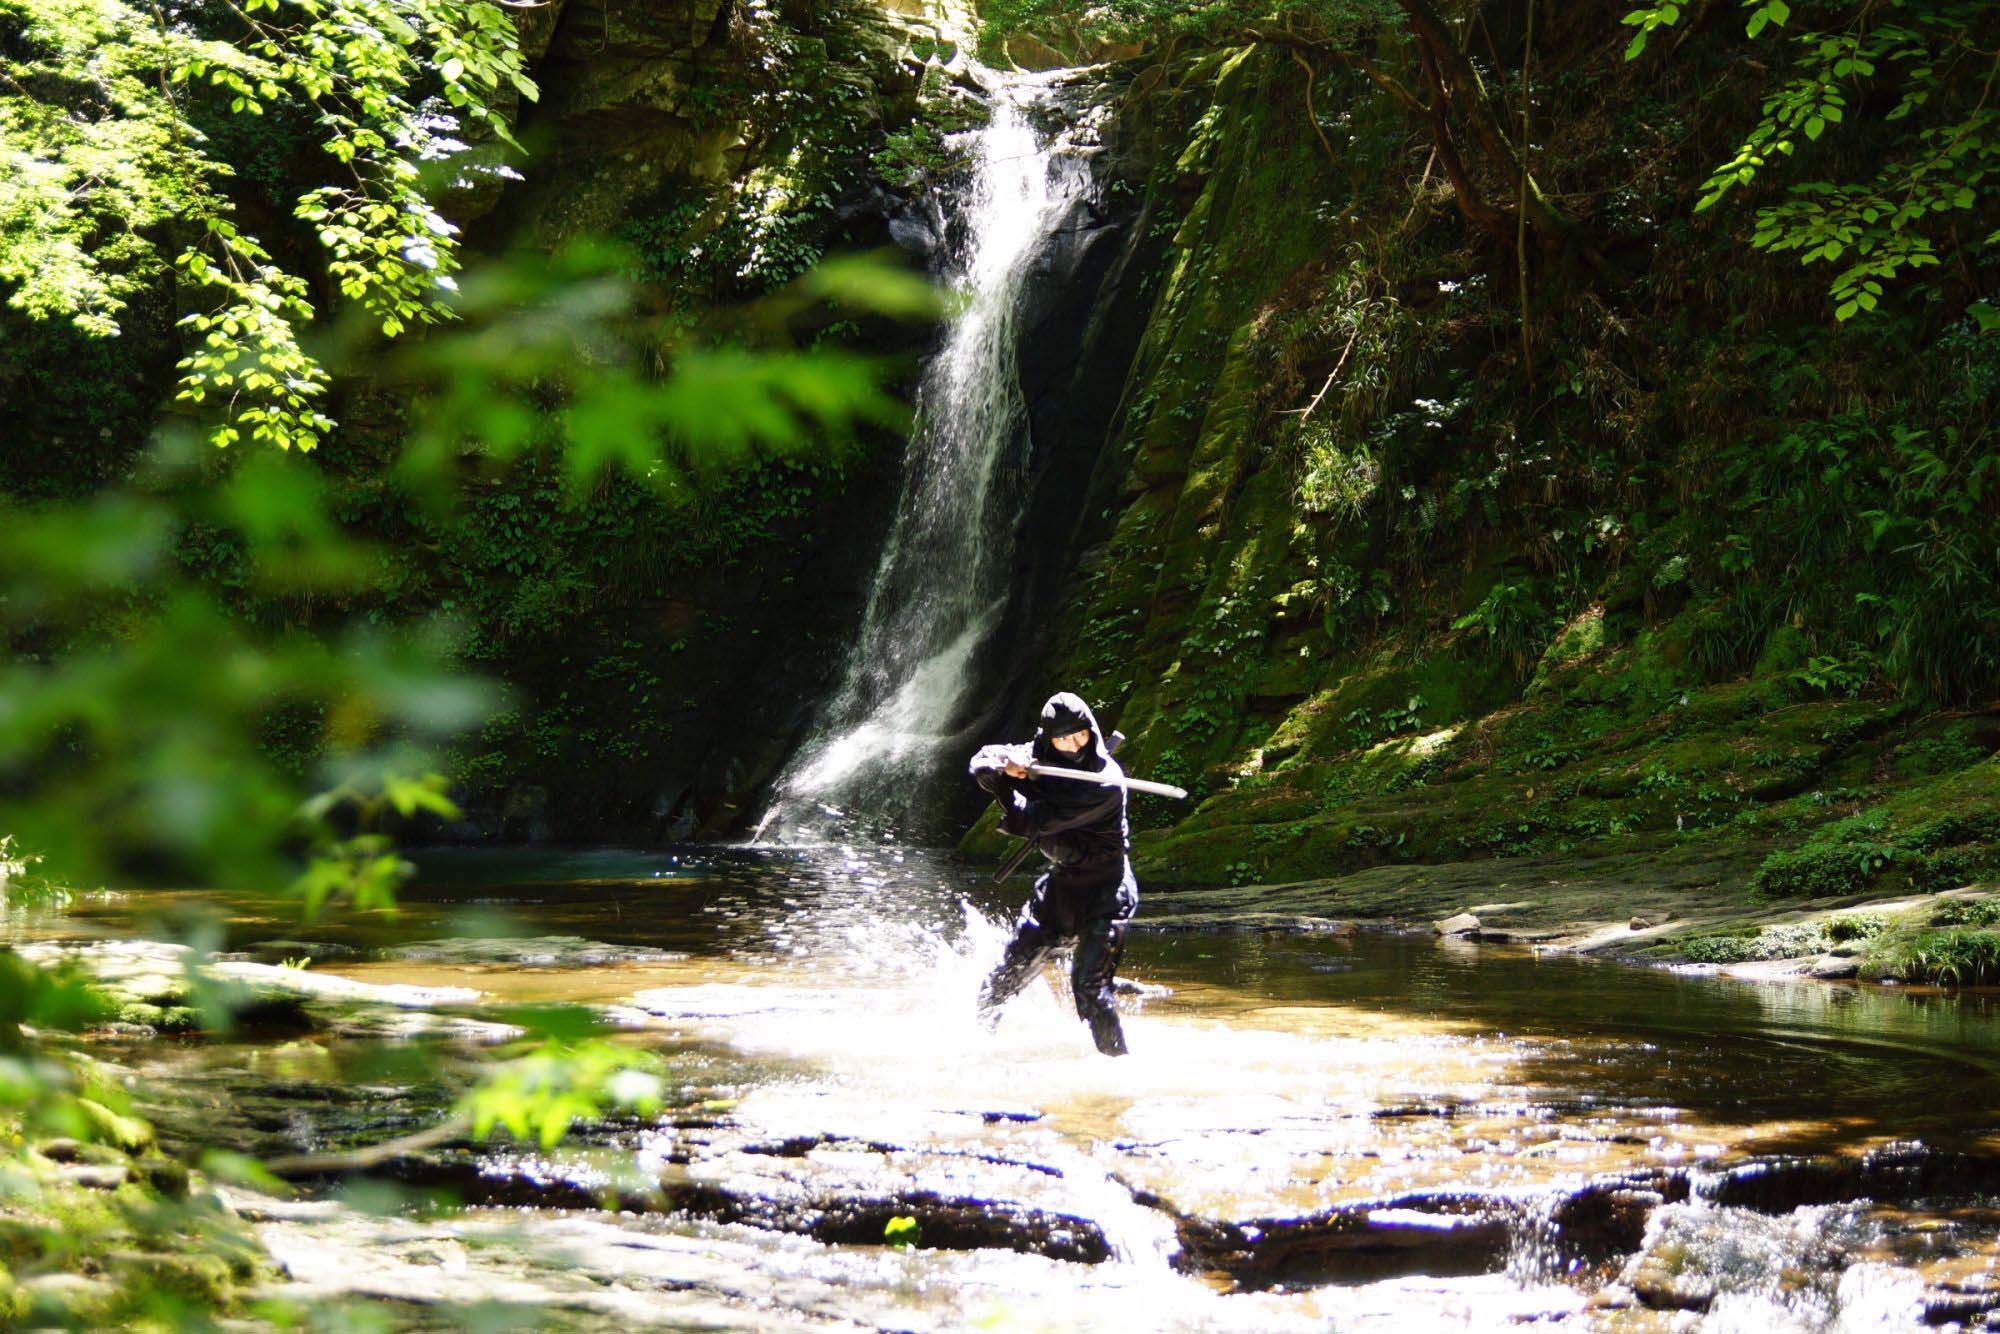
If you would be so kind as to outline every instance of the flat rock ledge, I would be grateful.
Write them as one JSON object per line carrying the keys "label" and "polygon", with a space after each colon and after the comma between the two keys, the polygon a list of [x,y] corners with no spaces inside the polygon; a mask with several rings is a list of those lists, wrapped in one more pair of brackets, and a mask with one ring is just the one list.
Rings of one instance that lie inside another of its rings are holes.
{"label": "flat rock ledge", "polygon": [[484,993],[466,987],[426,987],[366,982],[312,969],[223,958],[197,965],[187,945],[143,940],[40,942],[16,947],[21,958],[42,967],[73,967],[87,976],[116,1009],[115,1031],[200,1031],[205,1021],[194,1000],[191,966],[203,978],[222,984],[237,1027],[252,1030],[325,1029],[359,1037],[446,1037],[478,1042],[504,1041],[518,1035],[516,1027],[445,1012],[478,1004]]}
{"label": "flat rock ledge", "polygon": [[532,1154],[482,1154],[465,1145],[407,1155],[376,1165],[368,1173],[408,1187],[445,1192],[462,1204],[519,1208],[602,1209],[746,1226],[838,1244],[881,1245],[892,1219],[915,1219],[917,1246],[949,1250],[999,1249],[1094,1265],[1112,1257],[1112,1247],[1098,1222],[1061,1208],[1058,1186],[1039,1165],[984,1161],[935,1150],[828,1140],[802,1144],[732,1143],[720,1152],[677,1153],[639,1175],[604,1169],[602,1157],[548,1158]]}
{"label": "flat rock ledge", "polygon": [[1352,922],[1304,914],[1261,912],[1216,912],[1175,913],[1138,918],[1130,925],[1132,931],[1166,933],[1226,934],[1323,935],[1349,938],[1358,929]]}

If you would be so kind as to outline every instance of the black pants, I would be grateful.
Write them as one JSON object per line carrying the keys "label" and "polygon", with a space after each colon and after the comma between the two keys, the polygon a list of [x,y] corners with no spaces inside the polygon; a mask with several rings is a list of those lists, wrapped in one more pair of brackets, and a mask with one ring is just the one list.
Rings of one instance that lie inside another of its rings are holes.
{"label": "black pants", "polygon": [[982,1013],[989,1016],[1030,982],[1056,950],[1074,941],[1071,986],[1077,1013],[1089,1026],[1098,1051],[1112,1055],[1125,1055],[1127,1048],[1114,1001],[1114,975],[1121,955],[1126,926],[1136,908],[1137,888],[1128,862],[1112,872],[1081,876],[1054,869],[1038,880],[1035,893],[1022,912],[1000,962],[983,986],[979,1002]]}

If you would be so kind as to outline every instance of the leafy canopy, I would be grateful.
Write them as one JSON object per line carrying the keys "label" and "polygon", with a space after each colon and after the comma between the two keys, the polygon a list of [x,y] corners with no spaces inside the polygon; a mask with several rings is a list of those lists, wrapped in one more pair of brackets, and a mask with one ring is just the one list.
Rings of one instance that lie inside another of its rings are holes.
{"label": "leafy canopy", "polygon": [[[1783,0],[1744,0],[1746,37],[1784,41],[1782,72],[1762,101],[1759,117],[1727,160],[1716,166],[1703,183],[1695,211],[1708,210],[1789,158],[1827,159],[1807,151],[1833,131],[1854,129],[1869,107],[1885,107],[1866,128],[1887,141],[1868,157],[1882,164],[1864,179],[1793,179],[1781,201],[1759,207],[1751,244],[1770,253],[1797,253],[1804,266],[1824,262],[1833,267],[1829,287],[1838,321],[1876,309],[1889,281],[1938,264],[1954,249],[1992,247],[2000,231],[1961,240],[1957,224],[2000,194],[2000,108],[1993,103],[2000,26],[1993,6],[1973,0],[1872,0],[1868,3],[1815,5],[1799,15]],[[1679,24],[1689,6],[1676,0],[1629,11],[1623,22],[1637,29],[1625,53],[1638,59],[1653,33]]]}
{"label": "leafy canopy", "polygon": [[120,0],[0,0],[0,272],[12,305],[39,319],[65,319],[94,336],[115,337],[135,297],[173,279],[190,345],[180,362],[179,397],[205,412],[209,440],[221,446],[248,439],[304,450],[318,445],[332,425],[322,408],[328,372],[300,340],[315,315],[309,276],[275,260],[272,242],[251,232],[228,191],[233,170],[202,128],[211,116],[255,117],[282,103],[301,108],[313,126],[325,168],[292,205],[318,241],[331,285],[389,335],[440,319],[459,261],[456,229],[434,205],[426,184],[467,148],[456,136],[476,128],[512,142],[498,107],[503,96],[535,97],[505,12],[485,0],[213,0],[141,6]]}

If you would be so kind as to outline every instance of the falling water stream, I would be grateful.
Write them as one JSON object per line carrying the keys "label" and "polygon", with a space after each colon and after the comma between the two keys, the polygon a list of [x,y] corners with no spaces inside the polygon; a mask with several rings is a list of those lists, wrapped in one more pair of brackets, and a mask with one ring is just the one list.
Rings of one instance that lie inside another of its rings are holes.
{"label": "falling water stream", "polygon": [[822,708],[812,733],[780,780],[761,831],[797,841],[856,815],[869,825],[894,827],[912,811],[923,765],[955,737],[991,635],[1007,602],[1006,572],[1024,497],[1014,482],[1027,458],[1027,426],[1016,364],[1018,306],[1037,257],[1086,185],[1085,168],[1060,139],[1043,136],[1030,121],[1035,103],[1050,95],[1045,83],[1018,78],[996,85],[987,126],[970,133],[968,179],[945,207],[954,239],[947,269],[960,303],[922,379],[901,497],[871,586],[860,630],[846,657],[839,685]]}

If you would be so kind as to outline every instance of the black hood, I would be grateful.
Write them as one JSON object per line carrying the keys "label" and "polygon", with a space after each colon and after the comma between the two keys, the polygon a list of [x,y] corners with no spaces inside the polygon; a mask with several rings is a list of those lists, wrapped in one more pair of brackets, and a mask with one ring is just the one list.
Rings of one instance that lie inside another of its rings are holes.
{"label": "black hood", "polygon": [[[1033,745],[1033,759],[1041,763],[1094,771],[1104,769],[1106,762],[1103,734],[1089,705],[1079,696],[1070,692],[1058,692],[1044,703]],[[1052,738],[1068,734],[1086,727],[1090,732],[1090,741],[1073,756],[1060,751],[1052,743]]]}

